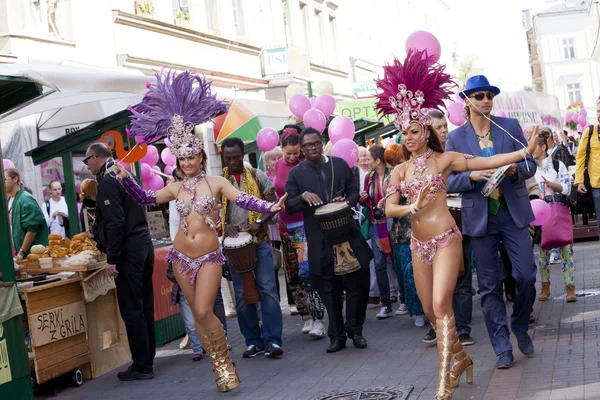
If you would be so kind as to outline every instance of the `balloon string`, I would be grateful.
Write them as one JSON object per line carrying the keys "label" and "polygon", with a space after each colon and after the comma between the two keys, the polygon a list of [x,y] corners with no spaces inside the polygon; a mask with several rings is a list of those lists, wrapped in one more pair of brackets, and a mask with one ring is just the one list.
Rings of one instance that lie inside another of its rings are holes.
{"label": "balloon string", "polygon": [[[524,145],[509,132],[486,115],[475,105],[467,94],[463,91],[461,91],[461,92],[473,107],[482,115],[494,125],[501,130],[508,134],[511,138],[525,149],[528,147]],[[530,171],[529,166],[529,164],[525,158],[526,169],[527,167],[528,172]]]}

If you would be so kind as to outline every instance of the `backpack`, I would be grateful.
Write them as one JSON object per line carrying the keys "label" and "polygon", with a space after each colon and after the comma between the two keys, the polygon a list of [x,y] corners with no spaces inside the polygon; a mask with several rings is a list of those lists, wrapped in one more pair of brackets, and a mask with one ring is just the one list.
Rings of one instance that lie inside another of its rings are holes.
{"label": "backpack", "polygon": [[[555,196],[555,199],[568,205],[572,209],[576,208],[576,199],[575,197],[571,195],[567,196],[562,194],[557,195],[559,196]],[[558,175],[559,171],[559,164],[560,166],[559,160],[555,159],[552,159],[553,168],[556,172]],[[576,194],[576,187],[572,187],[571,192],[571,193],[575,192]]]}
{"label": "backpack", "polygon": [[573,155],[572,156],[569,150],[563,143],[557,145],[557,149],[555,151],[552,156],[553,161],[558,160],[562,162],[567,168],[570,166],[575,165],[575,159]]}
{"label": "backpack", "polygon": [[[70,230],[69,219],[67,218],[61,218],[63,217],[59,218],[59,222],[60,226],[64,227],[65,231],[65,237],[70,237]],[[46,200],[45,204],[46,206],[47,215],[50,216],[50,200]]]}

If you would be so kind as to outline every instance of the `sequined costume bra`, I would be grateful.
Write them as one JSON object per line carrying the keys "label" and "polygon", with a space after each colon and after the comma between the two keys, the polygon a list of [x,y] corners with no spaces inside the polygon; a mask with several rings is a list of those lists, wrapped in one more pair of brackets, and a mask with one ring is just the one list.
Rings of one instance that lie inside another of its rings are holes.
{"label": "sequined costume bra", "polygon": [[[415,178],[409,181],[402,180],[398,186],[389,186],[386,197],[398,192],[400,192],[404,197],[411,198],[417,197],[422,188],[431,183],[429,193],[437,197],[437,193],[441,190],[447,190],[446,181],[439,171],[439,167],[432,150],[429,148],[424,154],[418,157],[411,157],[410,161],[415,165],[415,174],[419,174]],[[431,155],[433,156],[438,172],[422,175],[427,169],[427,161]]]}
{"label": "sequined costume bra", "polygon": [[[205,175],[203,172],[195,177],[188,178],[183,181],[178,191],[175,206],[176,204],[176,209],[180,216],[181,226],[184,233],[187,234],[188,223],[187,222],[187,217],[191,214],[192,210],[198,214],[205,217],[205,222],[214,230],[216,226],[214,221],[209,215],[214,208],[216,200],[207,179],[206,182],[211,194],[210,196],[206,196],[196,199],[196,187],[198,183],[205,179]],[[190,201],[179,197],[179,194],[182,190],[190,195]]]}

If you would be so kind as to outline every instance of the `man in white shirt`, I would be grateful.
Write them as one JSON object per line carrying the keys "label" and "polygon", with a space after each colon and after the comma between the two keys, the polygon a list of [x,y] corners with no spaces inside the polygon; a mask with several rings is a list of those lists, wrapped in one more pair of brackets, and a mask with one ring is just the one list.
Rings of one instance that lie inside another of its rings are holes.
{"label": "man in white shirt", "polygon": [[66,201],[62,194],[62,186],[60,182],[55,180],[49,183],[49,187],[51,194],[50,199],[46,201],[42,207],[41,207],[48,226],[50,234],[60,234],[64,238],[66,235],[65,225],[68,225],[68,209]]}

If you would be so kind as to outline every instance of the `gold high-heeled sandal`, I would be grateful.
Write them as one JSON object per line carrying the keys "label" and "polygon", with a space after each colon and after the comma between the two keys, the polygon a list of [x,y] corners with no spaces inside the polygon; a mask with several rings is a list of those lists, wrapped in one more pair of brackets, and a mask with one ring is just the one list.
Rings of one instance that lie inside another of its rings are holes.
{"label": "gold high-heeled sandal", "polygon": [[466,380],[467,384],[471,384],[473,381],[474,365],[472,359],[466,354],[455,329],[453,328],[455,340],[452,350],[453,353],[454,363],[450,371],[449,376],[450,386],[454,388],[459,386],[461,375],[466,372]]}
{"label": "gold high-heeled sandal", "polygon": [[[200,339],[203,347],[206,351],[207,355],[210,357],[216,379],[217,390],[220,392],[226,392],[237,388],[240,384],[241,380],[234,363],[230,360],[228,345],[224,329],[222,326],[214,331],[206,331],[200,334]],[[234,369],[231,372],[230,368]]]}
{"label": "gold high-heeled sandal", "polygon": [[450,363],[452,354],[453,336],[451,335],[450,324],[452,317],[445,316],[442,320],[438,319],[436,321],[437,333],[436,331],[439,359],[440,363],[438,381],[438,385],[434,399],[437,400],[448,400],[452,398],[452,393],[449,381],[449,377]]}

